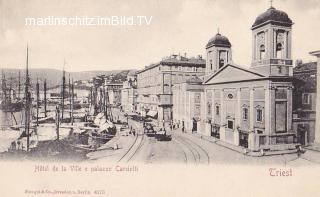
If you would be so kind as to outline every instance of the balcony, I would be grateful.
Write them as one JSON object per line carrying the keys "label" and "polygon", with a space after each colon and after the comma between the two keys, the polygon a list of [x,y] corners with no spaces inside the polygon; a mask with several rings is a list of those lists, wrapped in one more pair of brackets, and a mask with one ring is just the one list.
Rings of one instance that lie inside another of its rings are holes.
{"label": "balcony", "polygon": [[266,65],[270,64],[277,65],[281,65],[292,66],[292,60],[286,59],[267,59],[263,60],[259,60],[253,63],[253,66],[260,65]]}

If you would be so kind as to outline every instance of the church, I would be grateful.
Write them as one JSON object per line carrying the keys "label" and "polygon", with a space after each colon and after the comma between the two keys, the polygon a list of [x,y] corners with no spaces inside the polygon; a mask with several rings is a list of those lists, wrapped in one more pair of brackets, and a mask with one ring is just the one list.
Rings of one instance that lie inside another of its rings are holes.
{"label": "church", "polygon": [[292,79],[293,72],[291,55],[292,29],[293,22],[285,12],[270,7],[269,9],[257,17],[251,28],[252,32],[252,62],[249,69],[236,65],[232,60],[232,55],[231,44],[227,38],[218,33],[215,37],[210,40],[206,46],[207,61],[206,64],[206,76],[203,82],[204,88],[203,122],[205,135],[213,135],[217,137],[222,141],[235,145],[244,147],[251,151],[262,151],[287,150],[296,148],[295,139],[295,134],[292,129]]}
{"label": "church", "polygon": [[251,28],[252,32],[252,62],[250,68],[245,68],[235,64],[232,60],[232,45],[228,38],[218,33],[206,44],[206,62],[205,75],[202,79],[201,106],[201,118],[188,117],[193,121],[188,120],[193,126],[195,119],[197,122],[197,132],[203,135],[217,138],[221,141],[231,145],[242,147],[247,151],[252,152],[281,151],[295,151],[297,146],[296,139],[296,135],[292,129],[292,111],[293,69],[291,56],[292,40],[292,30],[293,22],[285,12],[278,10],[272,6],[256,18]]}

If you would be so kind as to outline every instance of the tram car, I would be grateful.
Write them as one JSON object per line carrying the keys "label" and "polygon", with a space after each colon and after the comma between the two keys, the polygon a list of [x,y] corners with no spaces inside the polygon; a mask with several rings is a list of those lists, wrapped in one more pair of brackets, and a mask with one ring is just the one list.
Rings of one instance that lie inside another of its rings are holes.
{"label": "tram car", "polygon": [[154,126],[150,124],[146,124],[144,129],[144,133],[149,137],[155,137],[156,131],[155,133]]}
{"label": "tram car", "polygon": [[155,139],[158,141],[170,141],[172,139],[171,135],[167,135],[167,134],[166,130],[161,128],[160,130],[155,133]]}

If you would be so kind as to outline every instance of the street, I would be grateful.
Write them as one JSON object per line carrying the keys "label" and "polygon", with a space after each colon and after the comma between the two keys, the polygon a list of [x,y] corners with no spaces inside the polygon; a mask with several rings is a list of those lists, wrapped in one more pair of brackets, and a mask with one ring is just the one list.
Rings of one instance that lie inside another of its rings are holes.
{"label": "street", "polygon": [[[143,132],[142,123],[128,119],[129,126],[136,130],[137,134],[135,136],[131,134],[128,135],[123,132],[119,132],[116,137],[107,144],[107,148],[102,148],[87,155],[90,160],[101,160],[111,162],[136,162],[148,164],[154,164],[175,163],[197,165],[224,164],[267,165],[300,166],[320,165],[320,162],[315,159],[319,157],[319,153],[312,151],[308,151],[304,154],[298,156],[298,154],[288,154],[268,156],[258,157],[249,156],[235,151],[211,141],[201,138],[199,135],[187,133],[183,133],[179,130],[170,131],[167,133],[173,137],[170,141],[158,141],[153,137],[147,137]],[[125,122],[127,118],[123,116],[119,110],[115,109],[113,111],[113,116]],[[112,149],[115,143],[118,148],[117,150]]]}

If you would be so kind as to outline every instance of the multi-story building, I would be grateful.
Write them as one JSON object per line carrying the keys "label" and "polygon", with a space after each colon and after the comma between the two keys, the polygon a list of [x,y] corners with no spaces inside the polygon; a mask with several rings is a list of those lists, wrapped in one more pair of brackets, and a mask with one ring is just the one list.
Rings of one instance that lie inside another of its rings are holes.
{"label": "multi-story building", "polygon": [[137,88],[138,86],[137,111],[142,115],[148,115],[157,118],[158,121],[164,124],[172,122],[172,85],[183,82],[192,77],[196,76],[200,76],[204,75],[205,71],[205,62],[200,55],[198,58],[188,58],[184,56],[176,55],[172,55],[171,57],[165,58],[159,62],[146,67],[143,69],[137,72]]}
{"label": "multi-story building", "polygon": [[114,83],[110,82],[105,84],[105,89],[108,94],[108,99],[109,99],[108,103],[115,106],[120,106],[121,104],[121,90],[123,87],[123,83]]}
{"label": "multi-story building", "polygon": [[129,72],[127,76],[127,81],[123,82],[123,87],[121,90],[121,104],[122,110],[126,113],[135,112],[136,110],[136,106],[137,88],[137,76],[136,71],[131,71],[133,72]]}
{"label": "multi-story building", "polygon": [[[318,96],[317,95],[316,102],[316,120],[315,137],[314,144],[319,150],[320,142],[320,109],[320,97]],[[316,51],[314,51],[310,53],[312,55],[317,57],[317,67],[319,67],[320,65],[320,50]],[[317,90],[316,90],[319,94],[320,90],[320,72],[317,72],[316,79],[317,77]]]}
{"label": "multi-story building", "polygon": [[239,66],[230,61],[231,56],[230,43],[227,39],[219,34],[210,40],[206,48],[207,52],[206,76],[204,82],[204,97],[202,106],[203,112],[199,131],[204,135],[215,136],[226,143],[247,148],[247,150],[252,151],[270,150],[271,151],[296,149],[296,135],[292,128],[292,86],[293,76],[291,54],[291,49],[292,43],[291,34],[293,22],[285,12],[270,7],[269,9],[257,17],[251,28],[252,32],[252,44],[253,48],[252,63],[249,69]]}
{"label": "multi-story building", "polygon": [[183,128],[187,132],[193,131],[197,131],[199,126],[198,124],[201,117],[201,100],[204,96],[204,87],[202,84],[202,79],[197,76],[195,76],[183,82],[173,85],[173,123],[179,127],[179,128]]}
{"label": "multi-story building", "polygon": [[303,145],[308,145],[313,143],[315,139],[315,132],[316,110],[317,86],[316,82],[317,70],[317,62],[311,62],[309,63],[299,63],[293,70],[293,74],[295,81],[294,80],[293,103],[293,128],[297,133],[297,141]]}

